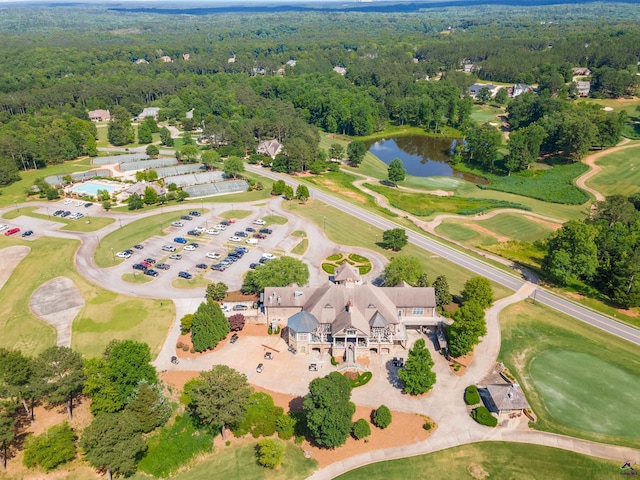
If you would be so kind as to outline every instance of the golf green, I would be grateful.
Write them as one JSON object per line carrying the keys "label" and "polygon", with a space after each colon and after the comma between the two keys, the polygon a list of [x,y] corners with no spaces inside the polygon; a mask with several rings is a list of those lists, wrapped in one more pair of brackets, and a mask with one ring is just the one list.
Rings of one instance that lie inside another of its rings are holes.
{"label": "golf green", "polygon": [[536,391],[542,397],[544,405],[550,416],[560,423],[577,428],[598,433],[636,439],[640,437],[640,416],[634,413],[640,394],[640,377],[589,354],[554,349],[542,352],[531,361],[530,370],[531,380]]}

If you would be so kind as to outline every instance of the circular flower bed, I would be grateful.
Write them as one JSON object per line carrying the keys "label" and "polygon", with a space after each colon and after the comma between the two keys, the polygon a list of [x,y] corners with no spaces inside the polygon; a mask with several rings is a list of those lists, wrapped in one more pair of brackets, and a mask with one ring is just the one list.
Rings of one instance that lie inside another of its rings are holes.
{"label": "circular flower bed", "polygon": [[336,269],[341,265],[346,262],[359,269],[359,274],[363,275],[368,273],[371,271],[372,267],[371,261],[367,258],[353,253],[347,255],[339,253],[330,256],[325,259],[322,264],[322,269],[330,275],[334,274]]}

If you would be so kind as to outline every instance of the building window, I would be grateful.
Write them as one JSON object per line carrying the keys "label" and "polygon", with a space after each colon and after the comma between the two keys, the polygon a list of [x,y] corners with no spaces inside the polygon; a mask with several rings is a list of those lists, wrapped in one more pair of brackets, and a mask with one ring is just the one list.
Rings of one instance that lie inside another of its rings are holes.
{"label": "building window", "polygon": [[357,333],[355,329],[350,329],[346,330],[346,335],[350,336],[354,336],[358,334]]}
{"label": "building window", "polygon": [[309,334],[307,333],[298,333],[297,336],[297,340],[300,341],[309,341]]}
{"label": "building window", "polygon": [[413,310],[413,315],[420,316],[424,315],[424,308],[416,307],[414,307]]}

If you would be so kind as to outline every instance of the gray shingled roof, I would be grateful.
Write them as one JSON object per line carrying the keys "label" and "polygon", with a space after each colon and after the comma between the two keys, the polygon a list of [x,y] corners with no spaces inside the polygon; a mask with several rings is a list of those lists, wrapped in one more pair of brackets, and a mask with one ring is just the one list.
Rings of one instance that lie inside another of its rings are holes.
{"label": "gray shingled roof", "polygon": [[384,328],[388,326],[388,322],[385,319],[380,313],[376,311],[376,312],[369,322],[370,326],[373,328]]}
{"label": "gray shingled roof", "polygon": [[295,314],[288,319],[287,326],[293,331],[297,333],[310,333],[314,331],[319,325],[319,323],[315,317],[309,313],[304,311],[302,311]]}
{"label": "gray shingled roof", "polygon": [[520,387],[516,384],[491,384],[486,387],[498,411],[519,410],[530,408],[530,406]]}
{"label": "gray shingled roof", "polygon": [[334,273],[334,281],[338,282],[341,281],[345,281],[350,279],[355,281],[359,281],[361,277],[359,271],[352,265],[347,262],[345,262],[337,268]]}

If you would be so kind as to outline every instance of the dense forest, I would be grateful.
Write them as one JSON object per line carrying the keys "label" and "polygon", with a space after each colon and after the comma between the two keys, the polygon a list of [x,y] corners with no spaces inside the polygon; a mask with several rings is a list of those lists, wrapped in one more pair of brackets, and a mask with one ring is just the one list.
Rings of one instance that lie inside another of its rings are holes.
{"label": "dense forest", "polygon": [[[623,5],[609,4],[603,6],[514,8],[496,7],[459,9],[443,8],[405,14],[325,11],[249,14],[172,15],[148,13],[117,12],[94,8],[9,8],[0,14],[0,60],[3,65],[0,81],[0,185],[16,181],[18,170],[56,163],[95,151],[96,133],[87,116],[88,109],[124,107],[134,116],[147,106],[161,106],[161,121],[184,122],[186,112],[193,109],[193,118],[182,126],[188,130],[203,125],[211,134],[225,133],[231,142],[248,151],[263,137],[277,138],[304,157],[303,166],[317,156],[317,128],[328,132],[359,136],[383,130],[388,123],[411,124],[433,130],[448,126],[464,131],[472,105],[466,88],[479,78],[493,81],[539,83],[543,96],[512,103],[510,115],[531,133],[532,122],[545,128],[544,136],[522,149],[546,152],[561,151],[577,159],[585,147],[609,145],[617,134],[604,131],[618,121],[594,111],[565,108],[564,99],[571,96],[571,67],[583,66],[592,69],[592,95],[615,97],[632,93],[636,85],[640,39],[637,12]],[[582,144],[568,145],[560,139],[563,131],[574,131],[575,122],[588,116],[591,124]],[[522,169],[527,162],[512,155],[507,171]],[[474,63],[474,73],[466,74],[459,71],[466,62]],[[469,133],[470,139],[483,138],[481,131]]]}

